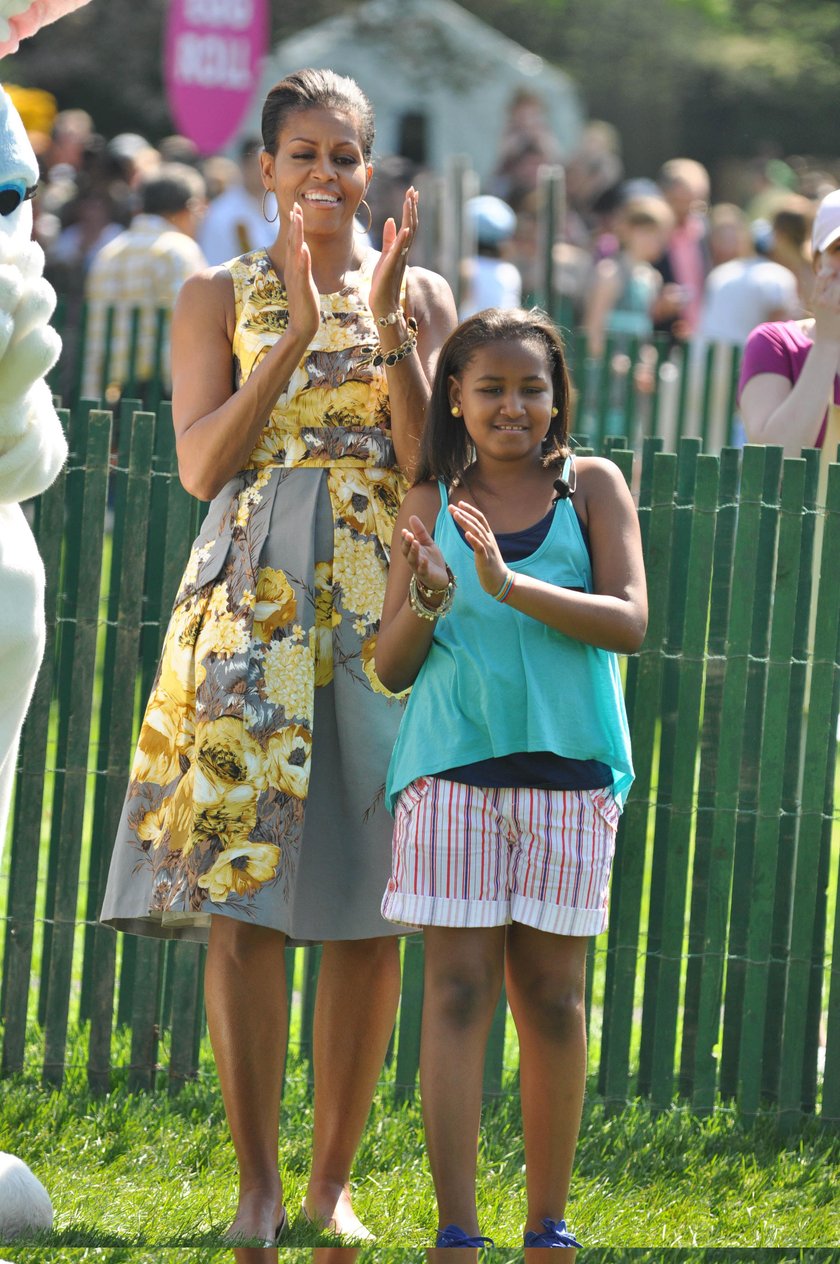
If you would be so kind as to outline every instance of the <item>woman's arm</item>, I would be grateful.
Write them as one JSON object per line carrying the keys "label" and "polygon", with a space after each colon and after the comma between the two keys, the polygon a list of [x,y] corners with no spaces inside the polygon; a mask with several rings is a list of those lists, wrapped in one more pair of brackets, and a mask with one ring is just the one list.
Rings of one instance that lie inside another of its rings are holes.
{"label": "woman's arm", "polygon": [[407,286],[407,308],[418,324],[417,351],[387,370],[392,434],[398,464],[409,479],[414,476],[437,357],[444,342],[457,324],[457,313],[450,287],[441,276],[416,267],[410,271]]}
{"label": "woman's arm", "polygon": [[807,354],[799,379],[793,384],[782,374],[760,373],[749,379],[741,390],[740,409],[749,443],[784,445],[786,456],[798,456],[802,448],[813,446],[817,441],[827,408],[833,399],[834,376],[840,371],[840,278],[834,275],[820,275],[816,281],[813,298],[814,318],[813,343]]}
{"label": "woman's arm", "polygon": [[[416,351],[386,369],[390,406],[392,435],[397,463],[409,479],[413,477],[419,453],[419,446],[438,353],[445,339],[457,324],[457,313],[449,284],[439,275],[420,268],[412,268],[406,274],[406,258],[418,228],[418,193],[412,188],[406,193],[401,226],[398,232],[393,218],[386,221],[383,230],[382,252],[373,274],[370,297],[371,310],[377,320],[397,312],[397,321],[378,329],[380,345],[386,353],[403,343],[408,334],[407,317],[414,317],[418,326]],[[406,278],[405,313],[401,309],[400,296],[403,274]]]}
{"label": "woman's arm", "polygon": [[310,256],[303,239],[302,218],[297,207],[293,213],[284,272],[289,305],[289,322],[286,330],[268,351],[238,391],[233,389],[232,345],[235,316],[233,288],[229,274],[223,269],[204,272],[186,281],[176,304],[172,325],[173,414],[180,478],[186,490],[202,500],[211,500],[232,476],[243,468],[270,413],[317,330],[320,319],[318,296],[312,281]]}
{"label": "woman's arm", "polygon": [[[638,518],[633,500],[617,465],[594,457],[579,460],[577,492],[582,516],[587,523],[593,560],[594,593],[583,593],[553,585],[518,572],[505,604],[575,639],[618,653],[633,653],[642,644],[647,626],[647,595]],[[462,502],[450,509],[475,551],[476,569],[483,588],[491,595],[499,591],[508,572],[486,519],[475,507]]]}
{"label": "woman's arm", "polygon": [[[431,535],[440,507],[440,496],[436,483],[425,483],[412,488],[405,497],[394,528],[390,567],[379,632],[376,639],[375,662],[377,675],[386,688],[397,694],[412,685],[431,647],[435,625],[434,621],[420,617],[411,610],[408,600],[409,581],[414,573],[427,588],[445,590],[448,580],[445,562]],[[432,598],[427,604],[440,604]]]}

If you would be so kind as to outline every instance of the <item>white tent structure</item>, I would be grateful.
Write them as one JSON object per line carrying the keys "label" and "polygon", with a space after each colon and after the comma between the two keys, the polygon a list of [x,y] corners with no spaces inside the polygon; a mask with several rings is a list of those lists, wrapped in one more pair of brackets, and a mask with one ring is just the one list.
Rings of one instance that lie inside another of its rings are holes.
{"label": "white tent structure", "polygon": [[243,130],[258,134],[261,103],[271,86],[289,72],[306,66],[327,67],[356,79],[373,102],[377,121],[376,155],[407,153],[426,167],[441,171],[453,155],[467,155],[480,178],[486,179],[494,168],[509,103],[516,93],[525,89],[541,98],[550,125],[564,158],[575,148],[582,125],[582,111],[574,85],[567,75],[449,0],[367,0],[350,11],[324,21],[277,45],[267,57],[262,82]]}

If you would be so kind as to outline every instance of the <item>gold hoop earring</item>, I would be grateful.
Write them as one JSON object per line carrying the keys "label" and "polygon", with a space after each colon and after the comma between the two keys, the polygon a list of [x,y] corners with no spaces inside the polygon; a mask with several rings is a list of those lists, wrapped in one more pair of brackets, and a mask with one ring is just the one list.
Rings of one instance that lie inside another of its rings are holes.
{"label": "gold hoop earring", "polygon": [[279,217],[279,207],[276,203],[275,216],[270,218],[266,213],[266,197],[273,191],[266,188],[263,195],[262,202],[262,214],[267,223],[273,223],[277,221]]}
{"label": "gold hoop earring", "polygon": [[372,211],[365,199],[362,199],[359,206],[363,206],[366,208],[368,215],[368,223],[366,227],[359,226],[360,231],[366,235],[370,232],[372,225]]}
{"label": "gold hoop earring", "polygon": [[461,414],[461,408],[456,404],[451,407],[451,415],[458,418]]}

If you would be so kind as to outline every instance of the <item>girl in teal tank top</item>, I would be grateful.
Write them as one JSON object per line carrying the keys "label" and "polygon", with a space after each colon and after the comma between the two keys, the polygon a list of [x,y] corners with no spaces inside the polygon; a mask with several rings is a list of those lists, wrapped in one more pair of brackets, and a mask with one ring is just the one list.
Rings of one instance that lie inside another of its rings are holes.
{"label": "girl in teal tank top", "polygon": [[425,962],[421,1082],[428,1151],[438,1204],[437,1246],[483,1246],[477,1218],[475,1181],[485,1045],[504,977],[520,1041],[520,1077],[528,1196],[524,1246],[577,1246],[564,1218],[585,1083],[584,969],[588,936],[603,930],[617,818],[634,774],[616,654],[638,650],[647,628],[647,603],[638,522],[632,498],[616,465],[597,458],[572,459],[568,445],[569,383],[561,336],[544,313],[489,309],[462,323],[445,343],[438,363],[416,479],[399,513],[376,655],[377,677],[393,692],[412,689],[391,762],[386,793],[395,818],[392,871],[381,909],[385,918],[424,927]]}

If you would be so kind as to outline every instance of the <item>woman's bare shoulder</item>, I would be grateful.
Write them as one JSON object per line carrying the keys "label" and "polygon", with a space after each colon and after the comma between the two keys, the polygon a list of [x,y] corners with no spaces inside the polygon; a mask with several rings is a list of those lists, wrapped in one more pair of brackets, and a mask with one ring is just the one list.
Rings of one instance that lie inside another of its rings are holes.
{"label": "woman's bare shoulder", "polygon": [[226,267],[220,265],[202,270],[187,279],[179,292],[175,310],[176,319],[200,322],[203,326],[220,324],[231,331],[235,318],[235,298],[232,276]]}
{"label": "woman's bare shoulder", "polygon": [[454,299],[450,285],[442,275],[423,267],[411,266],[407,273],[407,285],[411,310],[417,313],[429,313],[434,312],[450,316],[455,314]]}

